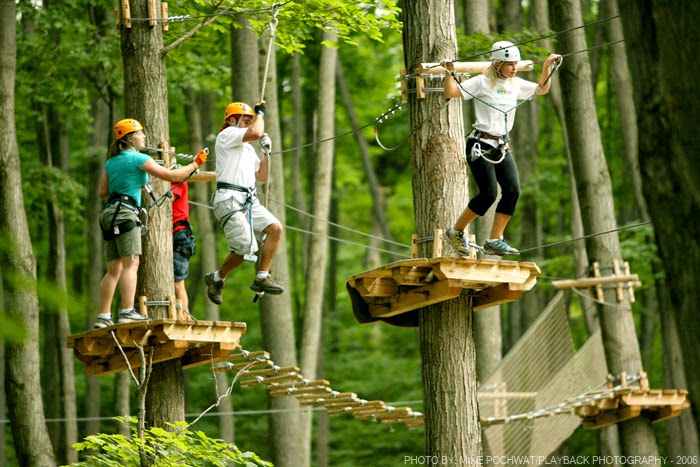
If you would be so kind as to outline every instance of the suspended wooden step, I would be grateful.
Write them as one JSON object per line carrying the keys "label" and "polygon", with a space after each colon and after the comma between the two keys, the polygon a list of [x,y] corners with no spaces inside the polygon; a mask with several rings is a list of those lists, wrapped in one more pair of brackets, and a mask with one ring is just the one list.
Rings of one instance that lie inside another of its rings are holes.
{"label": "suspended wooden step", "polygon": [[123,371],[128,368],[127,361],[132,368],[141,367],[141,358],[137,346],[142,346],[146,356],[153,349],[153,364],[180,358],[184,369],[227,359],[239,345],[240,338],[246,329],[246,323],[237,322],[205,321],[188,321],[168,319],[156,319],[148,322],[119,324],[70,336],[67,340],[67,346],[74,349],[76,357],[84,363],[86,373],[91,376],[104,375]]}
{"label": "suspended wooden step", "polygon": [[536,284],[536,276],[541,272],[536,263],[499,260],[444,257],[433,257],[402,260],[352,276],[346,281],[346,287],[351,298],[354,314],[359,323],[366,323],[381,320],[397,326],[418,326],[418,309],[457,297],[464,293],[472,294],[474,311],[516,300]]}
{"label": "suspended wooden step", "polygon": [[588,429],[597,429],[612,425],[635,417],[644,416],[653,422],[657,422],[679,416],[683,409],[690,407],[690,402],[687,396],[688,390],[663,389],[657,390],[635,388],[626,388],[616,391],[610,397],[596,400],[589,404],[575,408],[574,413],[582,418],[583,426]]}

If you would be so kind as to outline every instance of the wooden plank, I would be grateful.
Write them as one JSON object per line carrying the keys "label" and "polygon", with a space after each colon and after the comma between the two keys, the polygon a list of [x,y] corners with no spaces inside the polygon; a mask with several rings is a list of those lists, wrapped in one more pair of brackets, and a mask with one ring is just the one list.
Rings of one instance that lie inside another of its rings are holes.
{"label": "wooden plank", "polygon": [[221,343],[218,344],[202,346],[188,349],[182,359],[182,364],[184,370],[198,366],[221,362],[226,360],[237,347],[237,346],[230,343]]}
{"label": "wooden plank", "polygon": [[586,429],[596,429],[608,426],[630,419],[637,417],[641,414],[641,407],[638,406],[632,407],[625,406],[615,411],[603,412],[593,417],[583,419],[583,424]]}
{"label": "wooden plank", "polygon": [[[100,358],[91,359],[89,362],[85,362],[85,367],[86,373],[90,376],[106,375],[126,370],[128,367],[126,361],[127,359],[133,369],[141,366],[140,355],[136,349],[124,349],[126,360],[122,354],[117,350],[118,353]],[[156,363],[182,357],[186,353],[187,347],[176,341],[172,341],[154,347],[153,363]],[[144,348],[144,352],[147,359],[150,348]]]}
{"label": "wooden plank", "polygon": [[634,392],[627,395],[621,396],[621,400],[627,405],[654,406],[681,405],[686,402],[687,398],[685,394],[681,394],[676,392],[672,394],[668,393],[665,394],[657,390],[639,394]]}
{"label": "wooden plank", "polygon": [[397,293],[398,289],[398,285],[392,278],[376,277],[365,277],[363,278],[358,278],[355,282],[355,288],[359,291],[363,298],[370,297],[388,297]]}
{"label": "wooden plank", "polygon": [[491,284],[512,283],[524,284],[541,272],[539,268],[535,263],[497,260],[477,260],[466,258],[431,258],[430,262],[433,266],[436,279],[457,279]]}
{"label": "wooden plank", "polygon": [[523,292],[520,285],[507,283],[496,286],[483,289],[473,298],[473,310],[478,311],[490,307],[514,301],[520,298]]}
{"label": "wooden plank", "polygon": [[404,265],[406,266],[399,266],[391,268],[391,278],[400,286],[404,285],[417,286],[425,285],[428,277],[433,271],[432,266],[425,264],[420,266]]}
{"label": "wooden plank", "polygon": [[460,295],[462,291],[461,284],[454,281],[447,280],[440,281],[421,287],[407,289],[391,297],[385,298],[381,298],[369,303],[369,310],[372,316],[378,318],[388,317],[403,313],[454,298]]}
{"label": "wooden plank", "polygon": [[215,172],[211,171],[201,171],[192,175],[187,181],[190,182],[216,182],[216,176]]}

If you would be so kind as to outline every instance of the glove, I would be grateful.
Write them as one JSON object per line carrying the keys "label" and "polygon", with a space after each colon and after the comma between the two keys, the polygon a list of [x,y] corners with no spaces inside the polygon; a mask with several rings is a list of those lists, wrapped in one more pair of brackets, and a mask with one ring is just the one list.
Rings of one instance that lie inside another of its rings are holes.
{"label": "glove", "polygon": [[194,160],[195,163],[199,166],[203,165],[206,161],[208,156],[208,148],[199,151],[197,155]]}
{"label": "glove", "polygon": [[271,153],[272,146],[271,139],[267,133],[266,133],[260,138],[259,143],[263,151],[267,154]]}
{"label": "glove", "polygon": [[264,101],[257,103],[254,107],[254,111],[256,115],[261,115],[264,117],[266,113],[266,106]]}

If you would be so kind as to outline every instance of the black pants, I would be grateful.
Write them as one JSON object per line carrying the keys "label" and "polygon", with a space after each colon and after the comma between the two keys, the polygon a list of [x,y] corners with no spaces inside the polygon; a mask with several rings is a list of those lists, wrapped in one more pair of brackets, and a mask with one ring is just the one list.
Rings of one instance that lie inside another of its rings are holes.
{"label": "black pants", "polygon": [[[514,214],[520,192],[519,177],[517,167],[512,155],[509,150],[500,163],[494,164],[484,160],[484,156],[497,161],[500,157],[500,152],[496,151],[494,155],[485,155],[472,161],[470,156],[472,147],[478,140],[469,138],[467,142],[466,154],[469,167],[480,192],[471,199],[468,205],[471,210],[480,216],[484,215],[496,200],[498,193],[498,186],[501,187],[502,196],[496,208],[496,212],[511,216]],[[482,142],[482,149],[489,149],[487,145]]]}

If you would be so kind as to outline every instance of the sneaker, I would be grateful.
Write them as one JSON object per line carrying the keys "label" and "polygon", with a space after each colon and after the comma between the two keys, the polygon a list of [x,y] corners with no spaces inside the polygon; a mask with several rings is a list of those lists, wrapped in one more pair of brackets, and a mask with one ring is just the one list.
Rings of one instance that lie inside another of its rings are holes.
{"label": "sneaker", "polygon": [[112,320],[111,318],[106,318],[98,317],[96,321],[93,326],[93,329],[99,329],[107,327],[112,326],[115,324]]}
{"label": "sneaker", "polygon": [[465,236],[464,231],[458,231],[451,227],[446,231],[447,238],[452,247],[459,255],[464,256],[471,256],[471,247],[481,251],[481,247],[471,242],[467,241]]}
{"label": "sneaker", "polygon": [[490,239],[486,241],[483,249],[484,253],[489,255],[506,256],[515,256],[520,254],[519,250],[516,249],[510,246],[501,238],[500,239],[491,241]]}
{"label": "sneaker", "polygon": [[223,301],[222,294],[224,283],[223,279],[218,281],[214,280],[214,272],[213,272],[206,275],[204,279],[205,283],[208,287],[207,294],[210,300],[214,303],[218,305],[222,304]]}
{"label": "sneaker", "polygon": [[268,274],[265,278],[261,279],[256,278],[250,288],[257,293],[263,293],[263,292],[271,294],[276,295],[283,293],[284,288],[273,281],[271,275]]}
{"label": "sneaker", "polygon": [[151,319],[138,313],[134,308],[125,312],[121,312],[119,315],[118,324],[130,323],[137,322],[146,322],[151,321]]}

